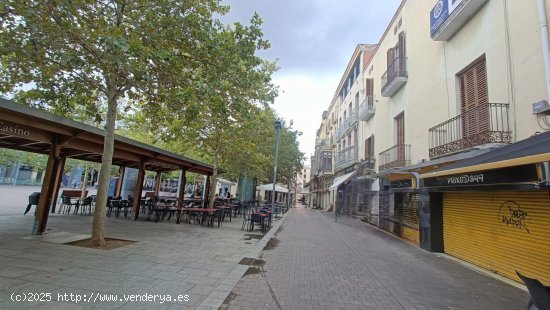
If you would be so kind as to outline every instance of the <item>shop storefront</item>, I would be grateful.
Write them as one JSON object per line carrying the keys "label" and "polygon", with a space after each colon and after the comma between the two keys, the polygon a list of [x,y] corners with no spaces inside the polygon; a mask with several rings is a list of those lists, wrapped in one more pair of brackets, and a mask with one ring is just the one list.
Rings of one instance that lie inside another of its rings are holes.
{"label": "shop storefront", "polygon": [[546,285],[550,285],[550,192],[549,181],[550,133],[545,133],[525,140],[449,166],[443,170],[435,171],[422,175],[424,188],[430,192],[430,197],[435,197],[429,206],[433,212],[431,218],[432,230],[442,243],[441,251],[519,282],[516,271],[539,280]]}

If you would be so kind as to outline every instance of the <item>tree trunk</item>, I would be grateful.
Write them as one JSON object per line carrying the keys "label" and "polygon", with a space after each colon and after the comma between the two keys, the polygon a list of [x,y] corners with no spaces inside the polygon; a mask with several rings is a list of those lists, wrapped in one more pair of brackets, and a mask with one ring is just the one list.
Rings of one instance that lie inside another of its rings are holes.
{"label": "tree trunk", "polygon": [[214,198],[216,193],[217,177],[218,156],[217,150],[214,154],[213,167],[213,174],[210,180],[210,185],[209,198],[208,196],[209,202],[209,208],[213,208],[214,206]]}
{"label": "tree trunk", "polygon": [[112,159],[114,151],[114,134],[117,111],[117,100],[116,85],[112,81],[108,80],[107,85],[108,109],[107,114],[102,162],[99,175],[97,196],[92,228],[92,236],[91,241],[92,245],[101,246],[105,246],[105,214],[110,178],[110,172],[112,164]]}

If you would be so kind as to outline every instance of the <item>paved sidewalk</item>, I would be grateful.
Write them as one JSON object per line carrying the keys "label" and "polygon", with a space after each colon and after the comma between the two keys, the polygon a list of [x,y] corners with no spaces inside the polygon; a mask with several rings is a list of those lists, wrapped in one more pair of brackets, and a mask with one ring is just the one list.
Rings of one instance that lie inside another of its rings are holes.
{"label": "paved sidewalk", "polygon": [[298,207],[291,210],[283,226],[254,262],[248,262],[251,267],[225,300],[220,309],[412,309],[525,309],[529,298],[526,292],[474,271],[393,237],[353,218],[340,217],[336,224],[331,214]]}
{"label": "paved sidewalk", "polygon": [[[232,222],[225,221],[219,229],[188,223],[175,224],[174,220],[155,223],[111,217],[106,219],[106,236],[138,242],[112,250],[100,250],[67,245],[63,243],[86,238],[90,233],[92,216],[50,214],[47,233],[41,236],[30,235],[34,216],[30,215],[0,215],[0,306],[0,310],[25,309],[188,309],[212,310],[218,309],[238,281],[245,274],[247,267],[239,263],[243,257],[259,255],[265,245],[261,233],[241,231],[242,218],[233,218]],[[284,220],[276,220],[272,229],[265,236],[269,239]],[[116,295],[118,301],[101,301]],[[26,301],[12,301],[12,298],[27,299]]]}

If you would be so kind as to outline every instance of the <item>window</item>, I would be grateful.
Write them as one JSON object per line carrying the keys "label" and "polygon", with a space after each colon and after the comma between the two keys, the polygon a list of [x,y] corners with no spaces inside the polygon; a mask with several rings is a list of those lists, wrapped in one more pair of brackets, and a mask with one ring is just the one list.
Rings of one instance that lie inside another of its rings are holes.
{"label": "window", "polygon": [[374,137],[372,134],[372,136],[366,139],[365,142],[365,159],[372,158],[374,158]]}
{"label": "window", "polygon": [[397,150],[397,158],[400,162],[405,160],[405,132],[404,113],[402,113],[395,117],[396,130]]}
{"label": "window", "polygon": [[404,69],[404,60],[406,55],[405,46],[405,32],[400,32],[398,38],[398,42],[395,47],[388,49],[387,54],[387,62],[388,70],[388,74],[392,77],[398,76],[399,72]]}
{"label": "window", "polygon": [[329,151],[325,151],[327,152],[322,152],[322,167],[324,172],[328,172],[332,171],[332,153]]}
{"label": "window", "polygon": [[463,116],[462,123],[462,131],[463,137],[469,137],[478,135],[483,132],[489,130],[488,92],[487,87],[487,79],[485,58],[458,76],[460,94],[461,112]]}

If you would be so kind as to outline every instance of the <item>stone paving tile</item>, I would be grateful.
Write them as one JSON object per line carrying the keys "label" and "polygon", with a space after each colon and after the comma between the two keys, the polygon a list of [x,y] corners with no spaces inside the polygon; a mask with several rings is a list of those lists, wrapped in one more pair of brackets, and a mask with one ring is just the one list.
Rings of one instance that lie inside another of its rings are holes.
{"label": "stone paving tile", "polygon": [[[259,252],[258,239],[249,239],[241,229],[241,219],[233,219],[232,223],[225,222],[220,229],[213,229],[194,224],[176,224],[172,222],[153,223],[112,217],[106,219],[106,236],[137,241],[133,244],[109,251],[65,245],[59,242],[90,234],[92,217],[88,216],[52,214],[49,219],[47,233],[42,236],[29,236],[34,217],[18,215],[0,216],[0,233],[3,237],[0,241],[0,309],[197,309],[210,310],[218,308],[248,267],[237,263],[249,252]],[[11,302],[8,297],[13,292],[31,292],[72,293],[83,295],[98,294],[122,296],[126,294],[169,294],[173,296],[189,294],[189,301],[160,303],[123,301],[114,302],[80,303],[53,300],[50,304],[26,304]]]}
{"label": "stone paving tile", "polygon": [[249,270],[239,281],[222,305],[220,309],[386,309],[522,309],[527,305],[528,297],[527,293],[418,248],[378,230],[354,218],[342,217],[336,223],[330,214],[303,208],[296,208],[291,210],[283,226],[257,258],[264,262],[258,268]]}

